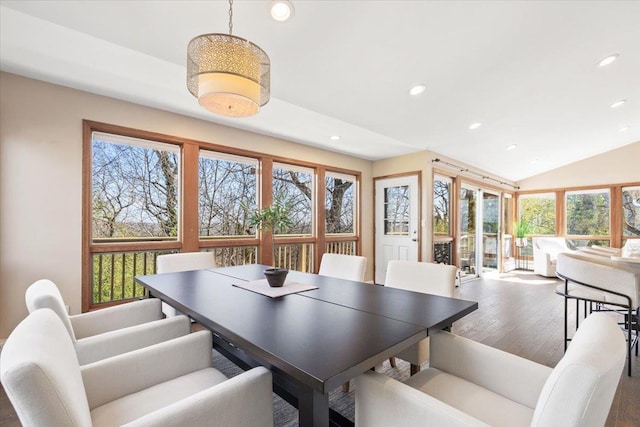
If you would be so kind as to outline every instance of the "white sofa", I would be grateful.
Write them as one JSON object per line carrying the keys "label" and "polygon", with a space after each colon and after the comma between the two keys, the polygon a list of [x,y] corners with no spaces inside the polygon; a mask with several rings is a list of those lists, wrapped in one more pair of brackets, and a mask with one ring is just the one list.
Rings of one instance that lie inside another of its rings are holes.
{"label": "white sofa", "polygon": [[566,239],[563,237],[534,237],[532,241],[533,247],[534,269],[534,273],[547,277],[556,277],[556,267],[558,254],[564,252],[571,252],[570,248],[566,244]]}
{"label": "white sofa", "polygon": [[72,341],[60,319],[49,309],[39,309],[32,313],[16,327],[7,340],[0,355],[0,379],[23,427],[56,426],[156,426],[171,427],[202,426],[273,427],[272,374],[264,367],[255,368],[229,379],[212,367],[212,334],[208,331],[201,331],[80,367]]}
{"label": "white sofa", "polygon": [[554,369],[446,332],[437,332],[431,336],[430,367],[411,377],[404,383],[370,370],[356,379],[356,426],[364,427],[465,426],[571,426],[575,427],[604,426],[625,364],[625,338],[616,323],[606,313],[594,313],[587,318],[576,334],[567,352]]}

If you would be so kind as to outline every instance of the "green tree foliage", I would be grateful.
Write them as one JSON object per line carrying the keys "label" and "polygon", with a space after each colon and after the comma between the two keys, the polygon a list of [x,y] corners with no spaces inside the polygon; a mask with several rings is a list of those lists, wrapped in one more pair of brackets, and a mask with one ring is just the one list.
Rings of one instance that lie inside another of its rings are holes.
{"label": "green tree foliage", "polygon": [[581,193],[577,192],[567,193],[566,200],[566,213],[567,235],[585,235],[604,236],[609,235],[610,231],[610,200],[608,190],[601,192],[585,192]]}
{"label": "green tree foliage", "polygon": [[549,195],[524,195],[519,197],[520,215],[520,221],[529,225],[529,229],[527,234],[536,235],[553,235],[557,232],[555,231],[556,217],[556,207],[555,194]]}

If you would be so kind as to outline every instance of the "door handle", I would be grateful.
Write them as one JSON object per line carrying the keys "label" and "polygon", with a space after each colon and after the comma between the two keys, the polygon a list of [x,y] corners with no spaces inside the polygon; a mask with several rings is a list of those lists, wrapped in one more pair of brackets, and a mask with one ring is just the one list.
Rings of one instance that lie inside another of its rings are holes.
{"label": "door handle", "polygon": [[417,236],[417,232],[415,229],[412,234],[413,234],[414,238],[413,236],[411,240],[414,242],[417,242],[418,240]]}

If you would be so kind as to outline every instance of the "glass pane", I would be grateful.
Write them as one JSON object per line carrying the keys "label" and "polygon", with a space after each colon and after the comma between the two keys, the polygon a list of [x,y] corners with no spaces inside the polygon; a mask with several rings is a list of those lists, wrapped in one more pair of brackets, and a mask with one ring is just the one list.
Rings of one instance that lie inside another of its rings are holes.
{"label": "glass pane", "polygon": [[567,239],[567,243],[570,249],[574,249],[579,247],[596,246],[606,247],[610,247],[610,240],[599,240],[577,239]]}
{"label": "glass pane", "polygon": [[313,187],[313,170],[298,168],[280,164],[273,167],[273,204],[285,207],[289,212],[289,216],[292,222],[290,227],[282,232],[282,234],[312,235],[313,209],[312,201]]}
{"label": "glass pane", "polygon": [[498,242],[499,220],[500,213],[499,206],[499,196],[491,193],[483,192],[482,214],[483,222],[483,267],[493,269],[497,268],[498,252]]}
{"label": "glass pane", "polygon": [[465,274],[476,275],[476,225],[477,191],[472,189],[462,188],[460,194],[459,213],[460,211],[460,228],[459,249],[460,267]]}
{"label": "glass pane", "polygon": [[199,233],[201,237],[230,236],[252,235],[248,222],[251,213],[257,208],[256,182],[257,161],[252,159],[233,158],[223,155],[217,156],[217,153],[202,151],[199,160]]}
{"label": "glass pane", "polygon": [[405,236],[409,234],[410,203],[409,196],[409,185],[390,187],[384,189],[384,231],[385,235],[400,235]]}
{"label": "glass pane", "polygon": [[326,233],[333,234],[346,233],[351,234],[355,233],[354,229],[355,207],[355,187],[356,177],[350,176],[335,175],[327,173],[325,180],[326,190],[325,206],[326,228]]}
{"label": "glass pane", "polygon": [[178,149],[173,145],[116,136],[111,139],[107,134],[94,134],[92,142],[92,237],[94,241],[106,239],[112,240],[146,240],[155,239],[176,240],[178,232],[180,176],[178,166],[180,162]]}
{"label": "glass pane", "polygon": [[433,229],[435,234],[443,234],[450,235],[450,207],[451,179],[439,177],[436,176],[434,180],[433,189]]}
{"label": "glass pane", "polygon": [[609,235],[610,225],[609,215],[610,203],[609,190],[591,190],[587,191],[566,192],[566,223],[567,235],[583,235],[604,236]]}
{"label": "glass pane", "polygon": [[622,189],[623,211],[623,236],[640,236],[640,187],[625,187]]}
{"label": "glass pane", "polygon": [[528,235],[556,235],[556,198],[555,193],[544,193],[542,194],[537,194],[523,195],[519,196],[519,204],[520,220],[529,225],[529,231]]}

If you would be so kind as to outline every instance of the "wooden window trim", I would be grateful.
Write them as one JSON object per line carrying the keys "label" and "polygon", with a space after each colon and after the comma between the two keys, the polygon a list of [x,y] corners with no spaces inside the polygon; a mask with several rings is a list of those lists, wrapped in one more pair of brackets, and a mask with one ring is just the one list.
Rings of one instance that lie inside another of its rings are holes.
{"label": "wooden window trim", "polygon": [[[92,253],[168,250],[190,252],[202,249],[224,247],[254,246],[258,247],[258,259],[261,264],[273,265],[273,244],[295,244],[306,243],[314,245],[315,267],[319,265],[319,258],[324,251],[326,242],[341,241],[356,241],[356,253],[361,254],[361,222],[359,217],[361,210],[361,171],[352,170],[252,151],[218,144],[89,120],[83,120],[82,165],[82,311],[86,312],[97,307],[92,302]],[[180,146],[182,150],[181,158],[180,221],[179,230],[177,239],[168,241],[93,243],[92,238],[92,132],[99,132],[150,140]],[[272,172],[274,162],[312,169],[314,174],[314,194],[316,198],[312,211],[314,225],[313,236],[278,237],[274,238],[268,231],[257,238],[252,236],[244,237],[233,236],[210,239],[200,239],[198,216],[198,163],[200,150],[205,150],[255,159],[258,163],[258,180],[257,187],[260,191],[258,203],[260,207],[270,206],[272,202]],[[356,179],[355,218],[357,224],[354,228],[355,234],[347,236],[326,235],[324,222],[324,177],[327,172],[332,172],[351,175]],[[100,307],[117,304],[113,303],[101,303]]]}

